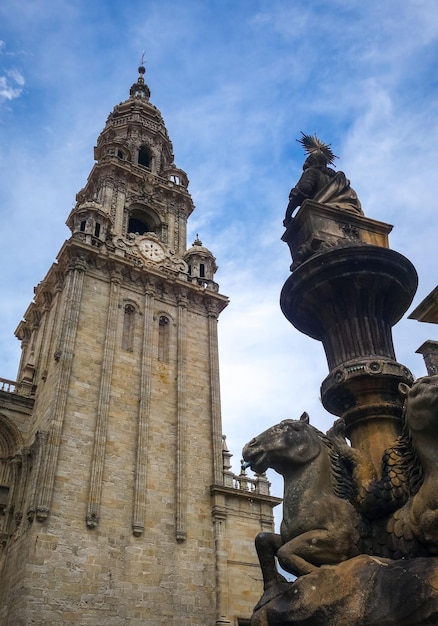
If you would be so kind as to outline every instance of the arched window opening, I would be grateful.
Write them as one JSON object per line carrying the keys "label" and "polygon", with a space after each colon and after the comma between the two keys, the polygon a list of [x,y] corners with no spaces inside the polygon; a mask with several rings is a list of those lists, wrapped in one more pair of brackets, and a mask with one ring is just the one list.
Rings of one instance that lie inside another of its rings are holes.
{"label": "arched window opening", "polygon": [[146,221],[137,217],[131,217],[128,222],[128,233],[137,233],[141,235],[152,230],[149,225]]}
{"label": "arched window opening", "polygon": [[159,321],[159,330],[158,353],[158,360],[165,362],[169,362],[169,342],[170,324],[170,320],[165,316],[160,316]]}
{"label": "arched window opening", "polygon": [[122,151],[120,150],[118,150],[117,153],[117,157],[122,160],[124,159],[124,155]]}
{"label": "arched window opening", "polygon": [[140,148],[138,156],[138,164],[148,168],[150,168],[152,159],[152,155],[150,150],[148,146],[143,145]]}
{"label": "arched window opening", "polygon": [[180,184],[180,180],[179,176],[173,174],[170,176],[170,180],[175,183],[179,185]]}
{"label": "arched window opening", "polygon": [[133,305],[127,304],[124,308],[123,330],[122,339],[122,349],[132,352],[133,350],[134,335],[135,317],[135,309]]}
{"label": "arched window opening", "polygon": [[80,223],[80,231],[83,232],[85,231],[86,227],[86,220],[82,220]]}
{"label": "arched window opening", "polygon": [[200,277],[203,278],[205,277],[205,266],[202,262],[200,265]]}
{"label": "arched window opening", "polygon": [[189,275],[192,275],[192,267],[190,264],[188,267],[188,271]]}
{"label": "arched window opening", "polygon": [[97,222],[96,221],[94,232],[95,237],[99,237],[101,229],[101,224]]}
{"label": "arched window opening", "polygon": [[4,515],[8,504],[9,494],[9,487],[4,485],[0,485],[0,515]]}
{"label": "arched window opening", "polygon": [[142,204],[134,204],[129,207],[127,217],[127,232],[130,233],[142,235],[149,232],[161,235],[161,221],[158,215],[150,208]]}

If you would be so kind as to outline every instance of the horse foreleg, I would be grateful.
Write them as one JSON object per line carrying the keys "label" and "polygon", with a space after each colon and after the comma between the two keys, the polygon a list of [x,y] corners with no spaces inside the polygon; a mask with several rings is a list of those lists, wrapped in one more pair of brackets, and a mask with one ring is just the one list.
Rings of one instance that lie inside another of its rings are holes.
{"label": "horse foreleg", "polygon": [[304,575],[311,573],[319,568],[311,563],[304,558],[293,551],[289,545],[290,542],[282,547],[277,554],[277,556],[280,566],[286,571],[298,577]]}
{"label": "horse foreleg", "polygon": [[280,582],[284,582],[285,578],[278,573],[275,558],[282,544],[281,538],[279,534],[266,532],[262,532],[257,535],[255,541],[255,545],[263,577],[264,587],[265,590],[271,586]]}
{"label": "horse foreleg", "polygon": [[277,554],[278,561],[281,567],[286,571],[298,576],[309,574],[317,570],[319,566],[327,564],[336,564],[357,554],[357,549],[355,545],[351,543],[350,532],[347,536],[342,530],[342,525],[340,521],[338,528],[326,529],[317,529],[303,533],[283,545],[278,549]]}

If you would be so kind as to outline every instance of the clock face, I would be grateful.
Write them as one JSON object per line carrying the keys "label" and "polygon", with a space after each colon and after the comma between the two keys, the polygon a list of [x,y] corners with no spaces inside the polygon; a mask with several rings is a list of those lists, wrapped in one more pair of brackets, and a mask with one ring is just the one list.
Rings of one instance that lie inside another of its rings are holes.
{"label": "clock face", "polygon": [[145,239],[138,243],[139,250],[143,257],[156,262],[160,261],[164,258],[165,254],[163,249],[161,245],[157,242]]}

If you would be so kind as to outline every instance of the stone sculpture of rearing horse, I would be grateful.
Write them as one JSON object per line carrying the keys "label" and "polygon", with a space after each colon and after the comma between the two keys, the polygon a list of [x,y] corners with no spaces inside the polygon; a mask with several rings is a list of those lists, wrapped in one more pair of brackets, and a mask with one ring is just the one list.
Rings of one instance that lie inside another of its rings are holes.
{"label": "stone sculpture of rearing horse", "polygon": [[284,579],[276,570],[275,556],[284,571],[299,576],[308,574],[325,564],[336,564],[359,554],[360,526],[360,517],[348,499],[350,494],[340,478],[342,471],[336,472],[336,468],[339,458],[333,444],[325,435],[309,424],[309,417],[305,412],[299,420],[285,420],[265,431],[250,441],[243,449],[243,457],[252,470],[262,474],[270,467],[284,477],[283,518],[280,529],[280,534],[263,532],[256,537],[256,547],[263,575],[265,590]]}

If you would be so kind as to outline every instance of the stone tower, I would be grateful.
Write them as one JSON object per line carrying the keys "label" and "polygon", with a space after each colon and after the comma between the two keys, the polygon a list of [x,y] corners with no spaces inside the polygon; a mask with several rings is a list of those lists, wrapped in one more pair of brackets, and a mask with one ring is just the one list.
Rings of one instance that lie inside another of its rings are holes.
{"label": "stone tower", "polygon": [[150,91],[144,80],[143,66],[127,100],[113,109],[97,142],[94,166],[66,222],[72,232],[45,278],[36,288],[34,298],[16,332],[23,345],[17,381],[0,380],[0,510],[3,527],[0,584],[0,622],[6,626],[74,623],[84,625],[190,625],[245,624],[261,592],[261,580],[252,540],[259,530],[272,530],[272,509],[279,500],[270,496],[265,476],[233,475],[221,426],[217,326],[218,316],[228,303],[214,280],[216,265],[214,256],[198,239],[187,249],[186,226],[194,207],[188,188],[188,176],[174,165],[172,145],[159,110],[149,102]]}

